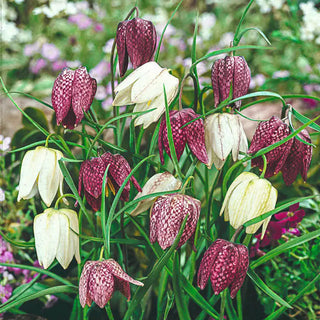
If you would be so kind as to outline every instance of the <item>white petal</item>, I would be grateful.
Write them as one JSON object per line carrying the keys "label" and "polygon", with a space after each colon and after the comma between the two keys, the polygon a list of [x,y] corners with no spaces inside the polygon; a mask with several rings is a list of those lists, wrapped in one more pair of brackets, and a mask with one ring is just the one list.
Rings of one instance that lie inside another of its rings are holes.
{"label": "white petal", "polygon": [[69,265],[72,259],[74,254],[73,241],[71,241],[70,234],[71,233],[70,226],[69,218],[59,210],[59,211],[56,215],[56,219],[58,219],[60,228],[59,242],[57,250],[56,257],[58,261],[65,270]]}
{"label": "white petal", "polygon": [[241,137],[240,122],[238,115],[230,114],[229,119],[229,126],[231,130],[232,138],[233,136],[232,155],[233,161],[236,161],[238,158],[240,146]]}
{"label": "white petal", "polygon": [[21,199],[28,199],[32,198],[35,194],[37,183],[37,179],[43,163],[45,158],[46,148],[42,147],[38,147],[34,150],[28,151],[25,155],[22,162],[19,187],[18,202]]}
{"label": "white petal", "polygon": [[115,98],[112,104],[114,106],[121,106],[129,104],[133,104],[133,103],[131,99],[131,86],[129,86],[125,88],[117,93],[116,94]]}
{"label": "white petal", "polygon": [[46,269],[50,266],[54,259],[56,255],[57,250],[59,241],[59,232],[60,228],[59,219],[55,218],[56,214],[54,209],[49,208],[44,211],[44,213],[36,215],[34,219],[34,227],[35,245],[38,258],[40,264]]}

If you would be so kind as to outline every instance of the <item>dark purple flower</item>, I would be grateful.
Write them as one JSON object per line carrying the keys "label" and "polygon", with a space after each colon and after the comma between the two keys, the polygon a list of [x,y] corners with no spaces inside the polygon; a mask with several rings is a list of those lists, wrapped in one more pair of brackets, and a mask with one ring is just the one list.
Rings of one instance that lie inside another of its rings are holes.
{"label": "dark purple flower", "polygon": [[84,113],[88,111],[91,105],[96,92],[97,86],[96,80],[90,77],[87,71],[86,67],[79,67],[78,69],[74,70],[67,68],[62,71],[54,82],[52,93],[52,104],[56,114],[57,124],[62,123],[65,128],[73,129],[82,120]]}
{"label": "dark purple flower", "polygon": [[[106,190],[108,193],[108,187],[115,194],[131,171],[130,166],[124,157],[118,154],[114,155],[108,152],[107,152],[100,156],[101,157],[92,158],[83,162],[80,169],[79,176],[78,191],[81,196],[82,184],[84,188],[84,193],[89,204],[93,210],[98,211],[101,206],[101,200],[103,177],[107,167],[109,164],[108,174],[107,172]],[[128,182],[125,187],[121,195],[120,199],[124,201],[129,201],[130,182]],[[142,192],[141,188],[136,179],[132,176],[130,180],[139,192]]]}
{"label": "dark purple flower", "polygon": [[187,195],[177,194],[169,194],[171,195],[160,196],[155,202],[151,210],[150,227],[150,239],[151,243],[155,243],[157,241],[163,250],[164,250],[172,245],[178,233],[182,223],[188,213],[186,225],[179,242],[178,247],[180,247],[194,234],[201,210],[201,205],[200,201]]}
{"label": "dark purple flower", "polygon": [[[255,153],[261,149],[270,146],[288,136],[290,132],[288,125],[278,118],[274,116],[269,120],[260,123],[257,128],[253,137],[248,153],[251,154]],[[267,169],[265,174],[265,178],[268,178],[278,173],[282,168],[290,152],[293,141],[291,138],[290,140],[265,154],[267,161]],[[263,168],[263,160],[261,156],[256,158],[252,159],[251,163],[253,167],[257,166],[261,171]]]}
{"label": "dark purple flower", "polygon": [[231,298],[234,298],[241,287],[246,276],[249,264],[249,259],[248,250],[246,246],[240,244],[236,244],[222,239],[217,239],[208,249],[205,253],[201,261],[198,272],[197,284],[203,291],[210,277],[212,287],[215,295],[217,295],[225,289],[230,286],[230,294]]}
{"label": "dark purple flower", "polygon": [[[224,58],[216,60],[212,67],[211,78],[215,101],[215,108],[220,103],[225,100],[229,97],[230,91],[232,85],[232,99],[240,97],[244,95],[248,92],[249,87],[251,78],[250,70],[243,56],[228,56]],[[241,101],[235,102],[235,107],[238,108],[241,106]]]}
{"label": "dark purple flower", "polygon": [[[304,143],[299,140],[295,137],[292,144],[289,155],[286,160],[281,169],[284,182],[287,186],[292,184],[295,180],[299,172],[305,182],[306,181],[308,169],[309,169],[312,157],[312,146]],[[307,130],[302,130],[297,136],[301,139],[311,144],[310,136]]]}
{"label": "dark purple flower", "polygon": [[151,21],[146,20],[138,18],[133,18],[135,19],[122,21],[118,25],[116,37],[117,48],[119,59],[119,68],[121,78],[125,73],[128,66],[128,58],[130,58],[132,64],[134,69],[152,60],[155,51],[157,40],[156,31],[154,26]]}
{"label": "dark purple flower", "polygon": [[[207,153],[205,145],[204,128],[203,120],[199,119],[182,128],[181,127],[195,118],[200,117],[192,109],[188,108],[180,111],[174,110],[169,112],[170,121],[172,133],[177,159],[179,160],[184,150],[186,143],[187,143],[190,149],[195,156],[202,162],[206,164],[209,162]],[[168,139],[168,134],[165,115],[163,117],[160,126],[159,134],[158,139],[158,144],[161,163],[164,164],[163,150],[163,146],[167,154],[171,157]]]}
{"label": "dark purple flower", "polygon": [[280,221],[276,222],[283,228],[289,229],[290,228],[296,228],[299,222],[301,222],[304,216],[305,216],[305,212],[303,209],[299,209],[299,203],[297,203],[289,207],[289,211],[286,211],[275,214],[274,217],[278,220]]}
{"label": "dark purple flower", "polygon": [[132,278],[124,272],[120,265],[114,259],[107,259],[109,260],[97,261],[87,261],[84,266],[79,283],[79,293],[80,303],[83,308],[86,305],[91,306],[93,300],[100,308],[103,308],[111,298],[114,291],[118,290],[130,301],[130,287],[129,282],[139,286],[143,286],[143,283]]}

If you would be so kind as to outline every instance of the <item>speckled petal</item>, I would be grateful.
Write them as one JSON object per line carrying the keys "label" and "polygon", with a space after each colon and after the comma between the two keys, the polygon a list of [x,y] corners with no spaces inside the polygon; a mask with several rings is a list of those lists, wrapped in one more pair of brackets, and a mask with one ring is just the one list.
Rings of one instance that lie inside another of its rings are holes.
{"label": "speckled petal", "polygon": [[215,107],[217,107],[220,101],[219,88],[219,79],[218,75],[219,73],[219,69],[220,59],[215,61],[212,67],[211,74],[211,78],[214,95]]}
{"label": "speckled petal", "polygon": [[84,308],[86,304],[90,307],[92,303],[92,300],[88,292],[89,279],[91,274],[91,271],[93,267],[97,262],[98,261],[87,261],[84,266],[80,277],[79,284],[79,297],[81,306]]}
{"label": "speckled petal", "polygon": [[117,48],[119,63],[120,77],[123,77],[127,69],[128,65],[128,55],[126,47],[126,33],[127,25],[128,21],[123,21],[118,24],[118,26],[116,36],[116,40]]}
{"label": "speckled petal", "polygon": [[[234,99],[242,96],[246,94],[248,91],[251,79],[251,75],[250,70],[244,57],[240,56],[235,56],[234,59],[234,66],[233,87],[233,94],[232,98]],[[235,103],[235,107],[238,108],[241,106],[241,100],[236,102]]]}

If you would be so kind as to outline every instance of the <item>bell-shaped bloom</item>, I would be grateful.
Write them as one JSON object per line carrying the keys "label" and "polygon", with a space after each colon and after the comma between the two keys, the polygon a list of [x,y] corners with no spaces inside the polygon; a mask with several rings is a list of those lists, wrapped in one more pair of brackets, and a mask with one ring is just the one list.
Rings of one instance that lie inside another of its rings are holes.
{"label": "bell-shaped bloom", "polygon": [[151,210],[150,227],[150,240],[152,244],[158,241],[160,247],[164,250],[172,245],[180,229],[182,223],[187,214],[188,216],[186,224],[178,245],[178,249],[180,247],[194,234],[201,210],[201,202],[198,200],[189,196],[181,194],[170,194],[172,195],[160,196],[155,202]]}
{"label": "bell-shaped bloom", "polygon": [[55,80],[52,92],[52,105],[56,113],[57,125],[63,124],[63,126],[70,129],[74,129],[82,119],[84,115],[90,108],[97,89],[97,83],[95,79],[91,78],[87,71],[86,67],[79,67],[78,69],[74,70],[67,68],[64,69]]}
{"label": "bell-shaped bloom", "polygon": [[[100,156],[101,157],[92,158],[83,162],[80,169],[79,176],[78,191],[81,196],[82,186],[83,184],[84,193],[89,204],[93,210],[98,211],[101,206],[101,200],[103,177],[108,165],[109,165],[106,182],[106,192],[108,196],[108,187],[115,194],[119,189],[124,181],[130,173],[131,169],[129,164],[124,157],[118,154],[114,155],[108,152],[107,152]],[[128,181],[121,195],[120,199],[124,201],[129,201],[130,182]],[[142,191],[136,179],[132,176],[130,180],[134,185],[138,191]]]}
{"label": "bell-shaped bloom", "polygon": [[145,129],[152,123],[157,121],[164,112],[165,110],[165,103],[164,88],[165,88],[168,106],[172,102],[177,93],[179,84],[179,79],[169,74],[168,70],[159,66],[156,62],[148,62],[139,67],[128,76],[115,88],[116,96],[113,102],[113,106],[121,106],[135,103],[134,112],[140,112],[150,110],[155,108],[155,110],[148,112],[137,117],[134,122],[135,126],[142,125]]}
{"label": "bell-shaped bloom", "polygon": [[42,266],[47,269],[56,258],[65,270],[72,260],[74,255],[78,263],[80,263],[79,244],[79,239],[77,234],[79,233],[79,226],[77,213],[75,211],[68,209],[62,209],[58,210],[49,208],[42,213],[37,215],[34,219],[34,227],[35,245],[39,263]]}
{"label": "bell-shaped bloom", "polygon": [[[204,130],[203,119],[198,119],[195,121],[182,128],[185,124],[198,117],[199,117],[192,109],[188,108],[180,111],[174,110],[170,111],[169,115],[172,133],[177,159],[179,160],[182,155],[187,142],[190,149],[195,156],[202,162],[206,164],[208,163],[208,157],[205,145]],[[164,115],[160,125],[158,140],[159,153],[161,162],[164,165],[163,147],[168,155],[171,157],[169,144],[168,137],[168,133],[165,116]]]}
{"label": "bell-shaped bloom", "polygon": [[29,199],[35,196],[38,191],[42,199],[49,208],[60,186],[60,193],[62,193],[63,176],[59,166],[58,161],[64,156],[60,151],[50,148],[39,146],[35,150],[31,150],[26,153],[22,161],[19,187],[18,202],[22,199]]}
{"label": "bell-shaped bloom", "polygon": [[[225,197],[220,213],[221,216],[224,211],[225,221],[230,221],[231,226],[236,229],[243,225],[246,222],[254,218],[258,217],[267,212],[274,209],[277,201],[277,191],[268,180],[261,178],[254,174],[249,172],[243,172],[236,178],[230,186]],[[262,221],[247,227],[246,229],[246,233],[252,234],[256,232],[262,224],[262,238],[271,218],[271,216]]]}
{"label": "bell-shaped bloom", "polygon": [[[290,134],[290,130],[287,124],[278,118],[274,116],[269,120],[260,123],[257,128],[253,137],[248,153],[251,154],[255,153],[261,149],[269,146],[285,138]],[[267,168],[265,173],[265,177],[268,178],[278,173],[281,169],[286,161],[290,151],[294,139],[290,139],[290,140],[283,144],[270,151],[265,154],[267,161]],[[263,168],[263,160],[261,156],[256,158],[252,159],[251,163],[253,167],[257,166],[262,172]]]}
{"label": "bell-shaped bloom", "polygon": [[122,21],[118,25],[116,37],[117,48],[119,60],[119,68],[121,78],[125,73],[128,66],[128,56],[130,59],[134,69],[152,60],[155,50],[157,41],[157,37],[155,28],[151,21],[146,20],[139,18],[133,18],[135,19]]}
{"label": "bell-shaped bloom", "polygon": [[[144,196],[158,192],[171,191],[180,189],[181,185],[182,184],[180,180],[175,178],[170,172],[166,172],[156,174],[149,179],[146,183],[142,189],[142,191],[138,193],[135,199],[138,199]],[[141,213],[149,209],[152,205],[155,200],[155,197],[151,197],[146,199],[139,202],[137,207],[131,212],[131,215],[136,216]]]}
{"label": "bell-shaped bloom", "polygon": [[210,277],[212,288],[215,295],[217,295],[229,286],[230,288],[230,294],[231,298],[234,298],[244,282],[247,272],[249,264],[249,256],[247,247],[243,245],[234,243],[221,239],[217,239],[208,249],[205,253],[201,261],[198,272],[197,285],[203,290],[207,284],[209,277]]}
{"label": "bell-shaped bloom", "polygon": [[208,168],[211,168],[213,163],[218,170],[222,168],[230,152],[232,152],[233,161],[237,161],[237,159],[241,159],[243,156],[238,153],[240,152],[247,153],[248,149],[248,144],[246,136],[238,115],[226,113],[219,113],[208,116],[205,120],[204,126],[205,128],[205,142],[209,160]]}
{"label": "bell-shaped bloom", "polygon": [[[286,160],[281,169],[284,182],[288,186],[294,182],[298,174],[299,172],[302,177],[306,182],[308,169],[309,169],[312,157],[312,146],[305,144],[299,140],[295,137],[291,146],[289,154]],[[310,136],[307,130],[302,130],[297,136],[301,139],[311,144]]]}
{"label": "bell-shaped bloom", "polygon": [[119,264],[113,259],[109,259],[101,261],[87,261],[84,266],[79,283],[79,293],[80,303],[83,308],[86,305],[91,306],[93,300],[100,308],[103,308],[111,298],[114,291],[118,290],[130,301],[130,283],[140,286],[144,286],[142,282],[135,280],[125,273]]}
{"label": "bell-shaped bloom", "polygon": [[[230,94],[230,90],[232,90],[231,98],[233,99],[240,97],[247,94],[249,88],[251,77],[250,70],[243,56],[228,56],[224,58],[216,60],[212,68],[211,78],[214,95],[215,103],[215,108],[220,103],[228,98]],[[241,100],[234,103],[237,109],[241,106]]]}

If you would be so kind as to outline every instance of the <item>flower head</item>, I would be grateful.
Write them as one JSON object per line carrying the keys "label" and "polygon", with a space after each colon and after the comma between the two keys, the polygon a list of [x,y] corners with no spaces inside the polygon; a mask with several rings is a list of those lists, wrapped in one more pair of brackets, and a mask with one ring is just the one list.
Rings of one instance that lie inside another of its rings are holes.
{"label": "flower head", "polygon": [[186,224],[178,245],[180,247],[193,235],[199,218],[201,207],[200,201],[187,195],[177,194],[168,195],[159,197],[155,202],[151,210],[150,227],[150,239],[151,243],[155,243],[157,241],[163,250],[171,246],[173,243],[178,233],[182,223],[186,216],[188,215]]}
{"label": "flower head", "polygon": [[[149,194],[166,191],[176,190],[181,187],[181,181],[168,172],[165,172],[156,174],[149,179],[143,187],[141,192],[139,192],[135,198],[136,199],[140,198]],[[139,202],[137,207],[131,212],[131,215],[136,216],[141,213],[149,209],[152,205],[155,200],[155,196],[150,198],[146,199]]]}
{"label": "flower head", "polygon": [[86,67],[79,67],[78,69],[74,70],[67,68],[62,71],[54,82],[52,93],[52,105],[56,113],[57,122],[58,126],[61,122],[65,128],[73,129],[82,120],[84,113],[88,111],[91,105],[96,92],[97,86],[96,80],[90,77],[87,71]]}
{"label": "flower head", "polygon": [[[255,174],[248,172],[243,172],[236,178],[230,186],[225,197],[220,213],[221,216],[224,211],[225,215],[225,221],[230,221],[231,226],[236,229],[243,225],[244,223],[269,211],[274,209],[277,199],[277,191],[268,180],[260,178]],[[256,232],[262,224],[263,225],[262,232],[262,238],[266,230],[268,224],[271,218],[271,216],[262,221],[247,227],[245,232],[251,234]]]}
{"label": "flower head", "polygon": [[[243,56],[228,56],[224,58],[216,60],[212,68],[211,78],[215,101],[215,108],[220,103],[228,98],[230,93],[230,89],[232,88],[232,99],[240,97],[244,95],[248,92],[251,77],[250,70]],[[235,102],[235,107],[238,108],[241,106],[241,101]]]}
{"label": "flower head", "polygon": [[93,300],[100,308],[103,308],[111,298],[114,291],[118,290],[130,301],[130,287],[129,282],[139,286],[143,286],[143,283],[132,278],[124,272],[119,264],[114,259],[107,259],[109,260],[97,261],[87,261],[84,266],[79,283],[79,293],[80,303],[83,308],[86,305],[91,306]]}
{"label": "flower head", "polygon": [[[78,190],[80,196],[81,194],[83,184],[85,194],[87,201],[94,211],[98,211],[101,206],[101,199],[103,179],[104,174],[108,164],[109,166],[106,183],[107,183],[106,192],[108,192],[108,186],[114,194],[119,190],[126,177],[130,174],[131,170],[130,166],[124,157],[118,154],[114,155],[108,152],[107,152],[100,156],[101,157],[92,158],[83,162],[80,167]],[[130,182],[128,182],[125,187],[121,195],[120,199],[124,201],[129,201]],[[142,191],[136,179],[132,176],[130,179],[138,191]]]}
{"label": "flower head", "polygon": [[240,151],[246,153],[248,149],[247,139],[238,115],[226,113],[220,113],[214,114],[206,118],[204,126],[205,128],[205,142],[209,160],[209,169],[214,164],[216,168],[220,170],[223,166],[228,155],[232,152],[232,156],[234,161],[243,157],[239,153]]}
{"label": "flower head", "polygon": [[63,176],[59,166],[58,161],[64,156],[60,151],[50,148],[39,146],[35,150],[31,150],[26,153],[22,161],[19,187],[18,202],[22,199],[29,199],[35,196],[38,191],[42,199],[49,208],[57,192],[59,185],[60,187],[60,193],[62,193]]}
{"label": "flower head", "polygon": [[68,209],[62,209],[58,210],[49,208],[42,213],[35,216],[34,223],[34,227],[35,245],[38,258],[40,265],[47,269],[51,264],[55,257],[65,270],[68,267],[74,255],[78,263],[80,263],[79,244],[79,239],[77,234],[79,233],[79,226],[77,214],[75,211]]}
{"label": "flower head", "polygon": [[146,111],[154,108],[156,109],[137,117],[134,122],[135,126],[142,125],[145,129],[152,123],[158,121],[158,120],[165,110],[165,103],[164,88],[166,92],[168,106],[172,102],[178,90],[179,80],[175,77],[169,74],[168,70],[159,66],[156,62],[148,62],[135,70],[127,77],[115,88],[116,96],[112,104],[115,106],[121,106],[129,104],[136,104],[133,112]]}
{"label": "flower head", "polygon": [[225,289],[230,286],[230,294],[231,298],[234,298],[241,287],[246,276],[249,264],[249,259],[248,250],[246,246],[240,244],[236,244],[222,239],[217,239],[208,249],[205,253],[199,266],[197,283],[200,289],[204,289],[210,276],[212,288],[216,296]]}
{"label": "flower head", "polygon": [[[199,119],[193,122],[182,128],[185,124],[198,117],[199,116],[192,109],[188,108],[180,111],[174,110],[170,111],[169,115],[174,145],[176,151],[177,159],[179,160],[182,154],[187,142],[190,149],[195,156],[202,162],[208,164],[208,158],[206,149],[204,141],[204,131],[203,120]],[[161,122],[158,139],[159,152],[160,156],[161,163],[164,164],[163,150],[163,146],[167,154],[171,157],[169,144],[168,137],[168,133],[165,115]]]}
{"label": "flower head", "polygon": [[152,60],[155,50],[157,41],[157,37],[155,28],[151,21],[146,20],[138,18],[135,18],[131,20],[126,20],[119,23],[116,36],[117,49],[119,58],[119,62],[120,76],[122,77],[125,73],[127,69],[128,65],[128,56],[130,59],[134,69]]}

